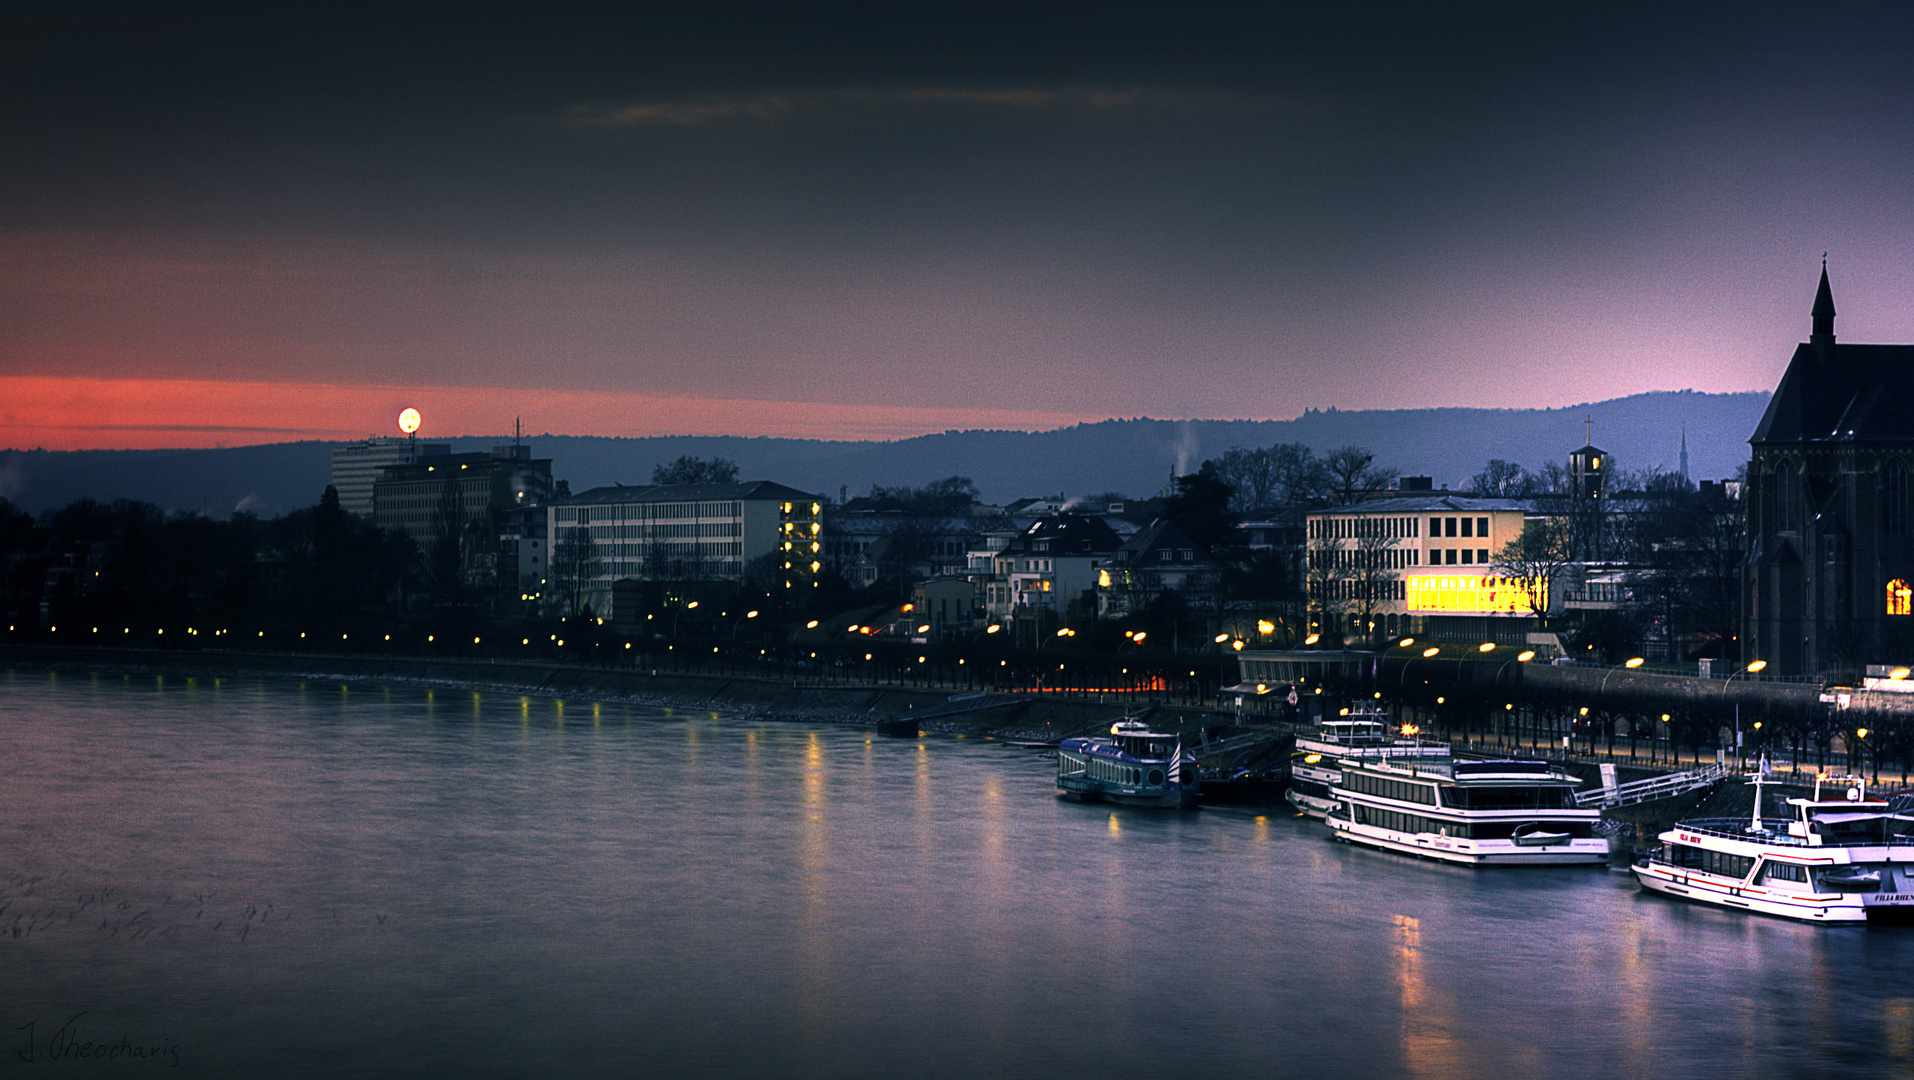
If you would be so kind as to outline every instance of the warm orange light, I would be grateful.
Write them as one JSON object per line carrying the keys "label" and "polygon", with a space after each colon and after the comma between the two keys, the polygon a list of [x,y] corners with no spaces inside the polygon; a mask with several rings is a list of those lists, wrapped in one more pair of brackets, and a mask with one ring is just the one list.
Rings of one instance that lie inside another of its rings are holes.
{"label": "warm orange light", "polygon": [[1639,668],[1645,662],[1644,658],[1636,657],[1626,661],[1624,666],[1630,669]]}
{"label": "warm orange light", "polygon": [[1439,652],[1439,647],[1431,646],[1423,650],[1422,656],[1426,658],[1437,656]]}
{"label": "warm orange light", "polygon": [[401,431],[409,435],[418,431],[421,425],[421,415],[417,409],[409,407],[401,411],[398,418],[398,425]]}

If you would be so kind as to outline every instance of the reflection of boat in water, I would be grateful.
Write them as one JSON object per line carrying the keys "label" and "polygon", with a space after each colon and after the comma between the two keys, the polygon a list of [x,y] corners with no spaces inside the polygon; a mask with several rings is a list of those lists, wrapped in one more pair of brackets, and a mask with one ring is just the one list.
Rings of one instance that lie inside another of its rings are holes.
{"label": "reflection of boat in water", "polygon": [[1297,736],[1286,799],[1309,816],[1320,819],[1338,803],[1332,791],[1340,782],[1342,760],[1441,759],[1450,755],[1446,743],[1426,745],[1396,735],[1382,713],[1363,711],[1320,722],[1313,734]]}
{"label": "reflection of boat in water", "polygon": [[1459,863],[1485,865],[1607,863],[1609,842],[1594,832],[1601,813],[1594,808],[1578,808],[1573,788],[1581,781],[1541,761],[1394,760],[1362,761],[1345,759],[1341,783],[1334,790],[1339,805],[1325,819],[1338,840]]}
{"label": "reflection of boat in water", "polygon": [[[1866,798],[1866,781],[1860,777],[1825,776],[1816,778],[1813,796],[1786,799],[1792,813],[1772,829],[1762,820],[1762,791],[1768,775],[1759,771],[1749,777],[1756,789],[1755,807],[1750,819],[1685,819],[1660,835],[1661,844],[1636,860],[1632,870],[1644,889],[1697,901],[1816,922],[1914,921],[1914,817],[1894,813],[1886,801]],[[1842,794],[1823,798],[1828,785]]]}
{"label": "reflection of boat in water", "polygon": [[1058,747],[1057,794],[1062,798],[1080,801],[1101,800],[1134,806],[1195,807],[1200,786],[1195,755],[1184,749],[1180,735],[1151,731],[1146,723],[1125,720],[1112,725],[1107,736],[1065,738]]}

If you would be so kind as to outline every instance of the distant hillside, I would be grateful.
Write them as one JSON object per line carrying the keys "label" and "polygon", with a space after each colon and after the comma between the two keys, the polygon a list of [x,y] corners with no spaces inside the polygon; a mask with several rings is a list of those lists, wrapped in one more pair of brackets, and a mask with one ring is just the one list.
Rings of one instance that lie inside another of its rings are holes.
{"label": "distant hillside", "polygon": [[[1153,494],[1173,476],[1229,449],[1302,441],[1320,452],[1351,444],[1370,448],[1381,463],[1458,488],[1491,458],[1511,460],[1533,469],[1582,445],[1584,416],[1594,420],[1594,440],[1623,468],[1676,467],[1685,424],[1694,478],[1725,478],[1748,459],[1747,440],[1767,403],[1767,393],[1711,394],[1686,391],[1646,394],[1560,409],[1312,410],[1291,421],[1180,421],[1117,419],[1046,432],[956,431],[892,442],[862,442],[726,437],[623,438],[534,436],[534,455],[553,458],[555,474],[579,490],[605,483],[645,483],[654,465],[686,454],[737,460],[745,479],[771,479],[811,491],[861,493],[874,484],[916,484],[953,474],[975,478],[988,501],[1006,501],[1026,495],[1118,491],[1137,496]],[[242,508],[268,516],[315,502],[329,479],[329,444],[306,442],[210,450],[130,451],[0,451],[0,494],[35,512],[86,496],[107,500],[130,497],[221,516]],[[506,439],[456,439],[457,450],[481,450]]]}

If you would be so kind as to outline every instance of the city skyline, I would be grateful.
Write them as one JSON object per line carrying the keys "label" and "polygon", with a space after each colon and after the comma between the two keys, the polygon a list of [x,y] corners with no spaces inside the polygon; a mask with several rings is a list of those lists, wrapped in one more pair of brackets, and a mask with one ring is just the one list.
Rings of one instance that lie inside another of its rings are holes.
{"label": "city skyline", "polygon": [[1805,335],[1821,252],[1829,253],[1843,341],[1914,341],[1908,226],[1908,16],[1899,9],[1532,12],[1514,4],[1427,17],[1395,4],[1331,13],[980,8],[957,20],[873,11],[757,8],[476,17],[418,8],[380,17],[336,12],[12,10],[0,188],[0,413],[13,447],[202,446],[385,434],[401,406],[421,407],[434,438],[527,430],[606,435],[720,434],[889,439],[955,428],[1044,429],[1112,417],[1291,419],[1307,408],[1557,407],[1651,390],[1767,391]]}

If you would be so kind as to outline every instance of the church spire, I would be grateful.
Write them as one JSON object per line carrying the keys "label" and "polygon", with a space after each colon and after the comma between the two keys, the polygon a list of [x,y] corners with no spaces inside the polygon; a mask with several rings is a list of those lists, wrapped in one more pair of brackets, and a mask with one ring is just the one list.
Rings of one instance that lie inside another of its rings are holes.
{"label": "church spire", "polygon": [[1808,343],[1818,345],[1833,345],[1835,340],[1833,323],[1836,313],[1826,268],[1826,257],[1824,253],[1822,273],[1811,313],[1813,329]]}

